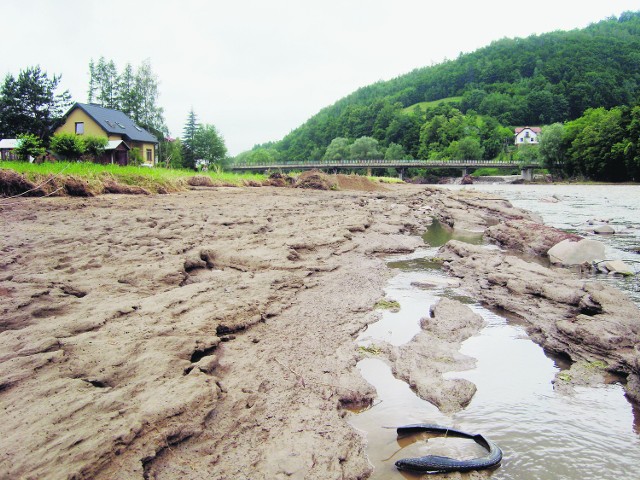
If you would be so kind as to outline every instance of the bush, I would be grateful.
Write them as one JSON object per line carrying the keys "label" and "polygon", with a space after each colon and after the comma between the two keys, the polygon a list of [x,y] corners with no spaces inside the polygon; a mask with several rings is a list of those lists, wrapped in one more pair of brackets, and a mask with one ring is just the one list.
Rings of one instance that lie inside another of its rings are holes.
{"label": "bush", "polygon": [[29,161],[30,157],[35,158],[43,155],[47,152],[43,147],[40,138],[32,134],[23,134],[18,136],[19,141],[15,152],[19,158]]}
{"label": "bush", "polygon": [[86,148],[83,138],[73,133],[57,133],[51,139],[50,144],[50,148],[63,159],[68,160],[79,160]]}
{"label": "bush", "polygon": [[135,147],[130,150],[129,155],[129,165],[135,166],[139,166],[143,163],[143,159],[142,154],[140,148]]}
{"label": "bush", "polygon": [[84,144],[85,148],[83,153],[91,157],[95,160],[103,154],[108,143],[108,139],[106,137],[88,136],[84,136]]}

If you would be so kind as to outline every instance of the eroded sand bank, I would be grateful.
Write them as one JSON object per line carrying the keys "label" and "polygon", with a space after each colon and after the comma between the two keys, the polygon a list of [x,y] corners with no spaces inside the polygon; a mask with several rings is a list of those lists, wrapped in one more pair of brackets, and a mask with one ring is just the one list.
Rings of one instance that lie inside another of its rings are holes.
{"label": "eroded sand bank", "polygon": [[[434,215],[453,226],[482,230],[500,221],[535,221],[534,216],[477,192],[448,192],[427,187],[406,185],[381,192],[323,191],[276,188],[215,188],[170,195],[24,199],[1,207],[0,320],[0,421],[3,427],[0,449],[1,478],[189,478],[367,478],[370,471],[362,439],[344,419],[344,406],[371,402],[376,394],[353,367],[360,356],[353,340],[366,324],[377,319],[373,306],[381,298],[388,276],[383,254],[412,251],[422,244],[421,235]],[[540,343],[551,337],[558,349],[571,344],[570,353],[578,359],[612,357],[617,368],[638,379],[637,325],[622,324],[626,340],[615,354],[616,318],[588,302],[608,301],[587,289],[580,296],[562,295],[563,307],[549,306],[549,312],[566,320],[552,335],[529,319]],[[448,250],[448,268],[472,289],[484,289],[474,272],[493,267],[484,260],[474,270],[475,250]],[[526,318],[527,302],[539,301],[541,292],[492,276],[485,298],[495,300],[500,284],[508,295],[524,299],[513,308]],[[581,314],[603,324],[613,341],[589,350],[589,336],[579,335],[579,348],[569,340],[584,324]],[[562,280],[567,291],[584,287]]]}

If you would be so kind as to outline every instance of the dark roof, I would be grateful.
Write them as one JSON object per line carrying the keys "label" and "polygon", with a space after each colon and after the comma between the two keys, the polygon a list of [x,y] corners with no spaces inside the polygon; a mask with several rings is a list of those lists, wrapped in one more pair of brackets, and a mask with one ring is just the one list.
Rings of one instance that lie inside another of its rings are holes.
{"label": "dark roof", "polygon": [[90,104],[76,103],[69,111],[69,113],[77,107],[81,109],[95,121],[104,130],[109,134],[114,134],[121,135],[126,139],[134,141],[152,143],[159,143],[156,137],[138,125],[130,118],[122,112],[117,110],[106,108],[96,104]]}

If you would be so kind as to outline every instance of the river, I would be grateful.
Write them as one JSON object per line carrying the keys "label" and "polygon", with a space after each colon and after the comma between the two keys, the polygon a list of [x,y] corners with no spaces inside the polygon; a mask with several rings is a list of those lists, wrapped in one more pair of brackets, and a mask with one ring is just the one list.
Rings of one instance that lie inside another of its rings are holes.
{"label": "river", "polygon": [[[378,396],[374,407],[350,417],[350,422],[367,437],[369,458],[375,469],[372,479],[416,478],[420,476],[396,471],[393,463],[400,458],[430,454],[466,458],[478,455],[478,447],[473,442],[443,438],[402,440],[397,438],[393,429],[383,428],[411,423],[435,423],[485,435],[500,445],[504,452],[503,464],[490,475],[493,480],[525,480],[640,479],[640,409],[627,401],[619,378],[611,378],[609,383],[593,387],[577,387],[570,393],[555,391],[553,383],[556,374],[569,366],[565,360],[551,357],[529,339],[522,325],[487,309],[471,298],[465,298],[447,284],[445,274],[426,259],[436,254],[437,245],[448,239],[437,226],[424,236],[430,246],[409,256],[394,258],[389,264],[397,273],[390,281],[385,295],[400,302],[400,312],[384,312],[380,321],[370,326],[357,340],[360,345],[370,345],[380,341],[401,346],[419,331],[419,320],[441,296],[451,296],[462,300],[485,319],[487,326],[477,335],[463,342],[461,352],[477,359],[476,367],[467,371],[447,374],[447,378],[466,378],[477,385],[477,393],[467,408],[451,416],[444,415],[434,406],[418,398],[405,382],[394,378],[389,367],[374,355],[359,362],[358,367],[365,379],[376,388]],[[638,268],[639,255],[633,251],[640,243],[640,186],[475,185],[455,188],[471,188],[508,198],[514,205],[540,214],[546,224],[588,236],[591,224],[606,221],[616,229],[617,234],[596,237],[605,244],[607,257],[621,259]],[[626,291],[636,303],[640,304],[638,277],[624,278],[598,274],[592,280],[609,282]],[[426,276],[443,279],[440,287],[429,291],[417,289],[411,283]],[[481,238],[471,235],[460,239],[477,243]]]}
{"label": "river", "polygon": [[[450,188],[472,188],[479,191],[488,192],[507,199],[515,206],[536,213],[541,216],[545,224],[597,240],[605,244],[606,259],[619,259],[624,261],[636,271],[640,273],[640,230],[640,186],[634,185],[502,185],[477,184],[472,186],[450,186]],[[607,282],[626,292],[635,303],[640,307],[640,276],[630,277],[598,275],[594,279]],[[605,222],[617,230],[615,235],[594,235],[590,231],[594,226]]]}

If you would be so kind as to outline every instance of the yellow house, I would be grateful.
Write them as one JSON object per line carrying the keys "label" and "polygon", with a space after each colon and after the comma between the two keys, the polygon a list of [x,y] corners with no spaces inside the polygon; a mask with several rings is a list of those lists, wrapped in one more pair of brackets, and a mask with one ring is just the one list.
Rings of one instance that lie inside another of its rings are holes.
{"label": "yellow house", "polygon": [[64,118],[64,123],[56,129],[55,133],[73,133],[80,135],[100,136],[108,139],[105,155],[100,159],[101,163],[116,163],[122,165],[128,165],[129,151],[133,149],[138,149],[145,164],[155,165],[158,141],[156,137],[139,126],[123,112],[93,104],[76,103],[67,113]]}

